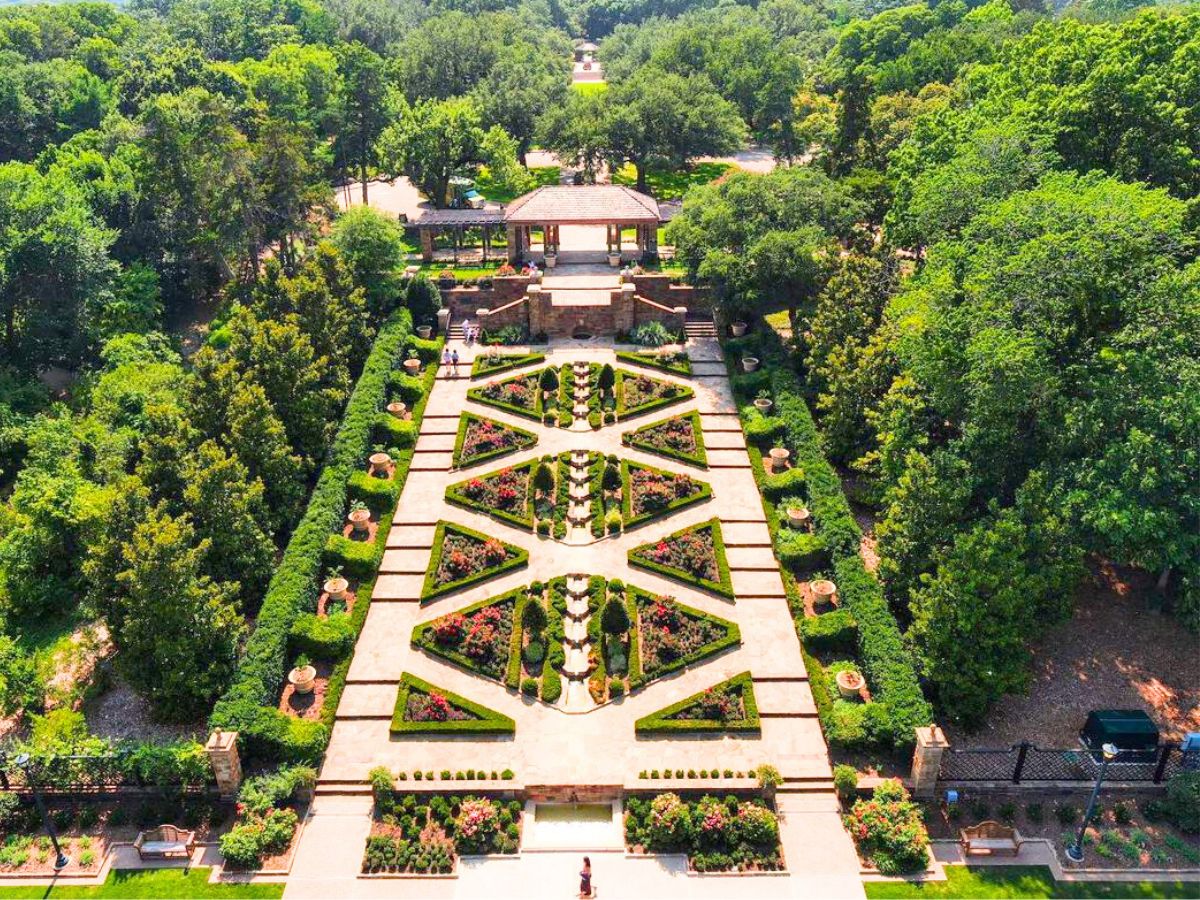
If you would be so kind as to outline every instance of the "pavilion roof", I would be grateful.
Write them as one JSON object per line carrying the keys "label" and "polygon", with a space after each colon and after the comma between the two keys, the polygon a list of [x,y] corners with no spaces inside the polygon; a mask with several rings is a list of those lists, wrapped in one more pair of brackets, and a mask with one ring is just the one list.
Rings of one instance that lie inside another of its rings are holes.
{"label": "pavilion roof", "polygon": [[598,45],[590,41],[586,41],[586,40],[575,46],[575,49],[579,51],[589,52],[599,50]]}
{"label": "pavilion roof", "polygon": [[507,223],[522,225],[560,224],[634,224],[660,221],[659,206],[653,198],[622,185],[555,185],[541,187],[511,202],[505,210],[504,218]]}
{"label": "pavilion roof", "polygon": [[427,209],[412,223],[418,226],[445,227],[475,227],[487,225],[499,225],[505,222],[503,209],[494,209]]}

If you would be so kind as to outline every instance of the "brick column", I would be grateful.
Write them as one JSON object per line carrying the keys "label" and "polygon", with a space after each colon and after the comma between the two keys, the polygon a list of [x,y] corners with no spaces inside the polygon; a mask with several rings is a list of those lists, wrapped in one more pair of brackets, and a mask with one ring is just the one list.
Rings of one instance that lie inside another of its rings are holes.
{"label": "brick column", "polygon": [[528,326],[531,336],[548,330],[546,325],[540,285],[536,284],[529,284],[526,289],[526,301]]}
{"label": "brick column", "polygon": [[218,728],[210,736],[205,746],[206,752],[213,770],[218,788],[222,797],[235,797],[242,782],[242,772],[237,745],[238,732],[224,732]]}
{"label": "brick column", "polygon": [[635,285],[626,283],[621,285],[619,289],[612,291],[610,297],[614,308],[613,323],[615,331],[630,331],[636,323],[635,318],[634,300]]}
{"label": "brick column", "polygon": [[521,254],[520,239],[520,227],[512,225],[506,225],[507,251],[507,258],[509,263],[515,264],[519,259]]}
{"label": "brick column", "polygon": [[427,228],[419,228],[421,244],[421,249],[422,259],[426,262],[432,261],[434,249],[433,244],[433,234],[431,229]]}
{"label": "brick column", "polygon": [[936,725],[915,728],[916,740],[911,771],[912,792],[915,797],[931,797],[935,795],[942,756],[949,745],[941,729]]}

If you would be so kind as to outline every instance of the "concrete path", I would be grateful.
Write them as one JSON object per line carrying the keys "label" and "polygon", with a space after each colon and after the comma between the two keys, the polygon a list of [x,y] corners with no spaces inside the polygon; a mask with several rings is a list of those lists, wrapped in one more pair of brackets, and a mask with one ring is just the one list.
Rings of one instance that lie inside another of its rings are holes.
{"label": "concrete path", "polygon": [[[550,428],[466,400],[470,379],[438,377],[410,472],[388,538],[388,550],[350,670],[321,774],[321,784],[364,783],[370,769],[382,764],[396,771],[512,768],[520,784],[620,786],[637,782],[639,771],[659,768],[750,770],[763,762],[778,766],[786,782],[778,797],[787,874],[746,877],[688,875],[681,859],[628,858],[622,853],[599,853],[593,858],[597,882],[606,897],[656,897],[679,892],[698,897],[862,897],[858,862],[837,810],[828,758],[732,397],[716,342],[689,343],[695,374],[690,380],[649,369],[654,376],[693,387],[695,399],[589,433]],[[573,712],[534,701],[409,646],[413,626],[519,586],[569,573],[603,574],[737,622],[744,643],[610,704]],[[538,445],[469,471],[480,472],[567,450],[598,451],[689,475],[711,484],[713,499],[624,534],[575,547],[445,504],[445,488],[468,475],[451,470],[447,440],[466,408],[538,433]],[[515,858],[463,862],[458,879],[360,879],[359,867],[370,820],[369,799],[319,793],[285,896],[528,897],[575,891],[580,853],[525,852]],[[636,738],[633,723],[638,718],[747,669],[752,673],[762,720],[762,736]],[[405,671],[493,708],[518,722],[514,736],[393,739],[388,729],[400,677]],[[422,605],[419,597],[437,521],[452,520],[530,550],[530,566]],[[716,516],[721,520],[737,600],[729,600],[628,566],[628,549]],[[621,446],[620,435],[632,427],[691,410],[699,411],[711,468],[704,470]],[[546,363],[615,361],[611,341],[554,341]],[[476,348],[458,347],[467,372]]]}

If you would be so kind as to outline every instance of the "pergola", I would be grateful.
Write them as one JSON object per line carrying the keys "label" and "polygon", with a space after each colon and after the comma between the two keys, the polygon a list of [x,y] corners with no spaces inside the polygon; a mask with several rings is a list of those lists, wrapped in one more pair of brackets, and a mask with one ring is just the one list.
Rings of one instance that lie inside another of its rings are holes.
{"label": "pergola", "polygon": [[589,41],[584,41],[574,47],[575,61],[582,62],[587,54],[595,54],[599,48],[597,44]]}
{"label": "pergola", "polygon": [[639,255],[657,253],[657,230],[662,220],[658,204],[653,198],[627,187],[618,185],[587,185],[577,186],[556,185],[542,187],[515,200],[505,209],[503,217],[507,232],[509,262],[517,262],[529,251],[531,230],[540,227],[544,236],[544,251],[548,254],[557,254],[559,247],[559,230],[562,225],[602,225],[606,226],[608,252],[620,254],[622,247],[622,228],[633,227],[636,232],[635,240]]}
{"label": "pergola", "polygon": [[482,259],[487,261],[493,238],[493,233],[505,224],[504,209],[432,209],[424,212],[415,223],[420,236],[422,259],[428,262],[434,259],[434,239],[441,231],[451,236],[454,263],[458,262],[459,251],[463,244],[463,235],[467,230],[480,229],[482,237]]}

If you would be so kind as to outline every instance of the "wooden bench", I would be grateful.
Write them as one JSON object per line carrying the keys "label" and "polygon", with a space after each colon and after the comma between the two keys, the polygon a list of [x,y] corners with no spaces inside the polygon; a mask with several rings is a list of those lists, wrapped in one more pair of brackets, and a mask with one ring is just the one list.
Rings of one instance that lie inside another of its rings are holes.
{"label": "wooden bench", "polygon": [[1018,855],[1023,839],[1015,828],[993,821],[985,821],[977,825],[961,829],[961,839],[966,855]]}
{"label": "wooden bench", "polygon": [[137,851],[140,859],[165,859],[190,858],[195,844],[195,832],[184,830],[172,825],[165,824],[153,829],[139,833],[133,845]]}

